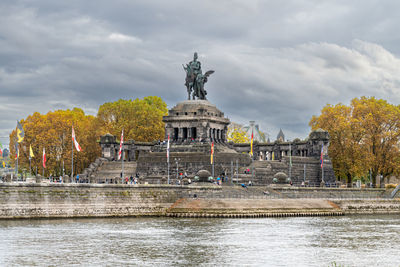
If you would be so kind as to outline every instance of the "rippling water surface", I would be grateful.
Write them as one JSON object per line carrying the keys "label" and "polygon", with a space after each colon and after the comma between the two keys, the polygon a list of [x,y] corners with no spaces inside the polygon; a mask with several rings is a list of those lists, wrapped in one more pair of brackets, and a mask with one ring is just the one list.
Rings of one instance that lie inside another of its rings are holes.
{"label": "rippling water surface", "polygon": [[73,265],[94,266],[161,266],[165,265],[192,266],[333,266],[386,266],[400,266],[400,216],[349,216],[345,217],[270,218],[246,219],[188,219],[166,218],[131,218],[56,220],[40,220],[0,221],[0,266],[69,266]]}

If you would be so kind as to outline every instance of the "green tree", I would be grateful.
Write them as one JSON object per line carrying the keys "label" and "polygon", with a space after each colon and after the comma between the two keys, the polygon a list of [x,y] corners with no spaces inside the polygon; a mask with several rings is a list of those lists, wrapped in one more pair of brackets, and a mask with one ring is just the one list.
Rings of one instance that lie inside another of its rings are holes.
{"label": "green tree", "polygon": [[165,131],[165,127],[161,117],[166,116],[168,111],[165,103],[161,98],[154,96],[149,96],[142,99],[126,100],[121,99],[117,101],[106,103],[100,106],[97,116],[100,127],[103,135],[108,132],[116,136],[121,134],[122,129],[124,129],[124,136],[125,140],[132,139],[136,141],[149,142],[151,141],[164,139]]}

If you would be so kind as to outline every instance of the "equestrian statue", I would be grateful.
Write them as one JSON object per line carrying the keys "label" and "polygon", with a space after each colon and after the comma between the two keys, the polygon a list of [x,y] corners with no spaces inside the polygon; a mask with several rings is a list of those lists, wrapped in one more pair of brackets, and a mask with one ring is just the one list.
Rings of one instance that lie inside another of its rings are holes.
{"label": "equestrian statue", "polygon": [[186,73],[185,86],[187,87],[188,97],[190,101],[192,93],[192,99],[195,100],[196,98],[202,100],[206,100],[207,91],[204,88],[204,84],[208,81],[208,77],[215,71],[211,70],[208,71],[204,74],[202,74],[201,63],[197,59],[198,57],[195,51],[193,60],[184,66],[183,67]]}

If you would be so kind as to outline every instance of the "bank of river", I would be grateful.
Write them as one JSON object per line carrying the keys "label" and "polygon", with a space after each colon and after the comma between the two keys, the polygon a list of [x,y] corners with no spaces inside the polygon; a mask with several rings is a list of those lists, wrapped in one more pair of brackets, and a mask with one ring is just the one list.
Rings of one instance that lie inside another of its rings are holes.
{"label": "bank of river", "polygon": [[255,187],[243,188],[239,186],[184,186],[142,185],[138,186],[122,185],[68,184],[0,184],[0,219],[64,218],[105,217],[160,216],[185,217],[211,217],[234,218],[247,217],[251,218],[266,217],[299,216],[330,216],[352,214],[400,214],[400,199],[391,200],[387,198],[390,192],[383,189],[291,188],[277,188]]}
{"label": "bank of river", "polygon": [[366,216],[354,215],[337,217],[302,217],[239,219],[216,219],[164,218],[151,217],[139,218],[21,220],[0,220],[0,266],[158,266],[172,265],[187,266],[336,266],[377,266],[400,266],[400,215],[382,215]]}

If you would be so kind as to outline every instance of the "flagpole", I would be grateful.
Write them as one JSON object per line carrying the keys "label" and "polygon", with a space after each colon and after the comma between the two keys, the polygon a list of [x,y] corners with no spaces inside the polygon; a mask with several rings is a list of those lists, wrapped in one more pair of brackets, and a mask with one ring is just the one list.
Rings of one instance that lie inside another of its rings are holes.
{"label": "flagpole", "polygon": [[121,159],[122,169],[122,184],[124,180],[124,151],[122,147],[122,155]]}
{"label": "flagpole", "polygon": [[211,156],[212,162],[211,161],[212,165],[212,176],[214,179],[214,164],[215,160],[214,155],[214,142],[212,142],[211,152]]}
{"label": "flagpole", "polygon": [[214,155],[214,141],[212,144],[212,160],[213,158],[212,167],[212,176],[214,180],[214,164],[215,160]]}
{"label": "flagpole", "polygon": [[120,144],[121,156],[121,166],[122,164],[121,169],[122,167],[121,176],[122,176],[121,179],[122,179],[121,183],[123,184],[124,178],[124,157],[123,140],[123,130],[125,129],[122,129]]}
{"label": "flagpole", "polygon": [[251,157],[252,161],[252,165],[251,163],[252,169],[252,184],[254,180],[254,162],[253,153]]}
{"label": "flagpole", "polygon": [[[74,150],[73,145],[74,147],[73,138],[71,138],[71,148],[72,154],[71,169],[71,181],[73,181],[74,173],[74,163],[73,165],[74,157]],[[72,125],[71,132],[72,133],[73,126]]]}
{"label": "flagpole", "polygon": [[167,149],[167,170],[168,168],[167,173],[167,182],[169,186],[170,182],[170,160],[169,149],[170,149],[169,147],[170,143],[169,145],[170,138],[169,140],[169,136],[168,134]]}
{"label": "flagpole", "polygon": [[292,165],[291,150],[291,143],[289,143],[289,178],[291,181],[291,171]]}
{"label": "flagpole", "polygon": [[213,158],[212,171],[212,176],[214,179],[214,160]]}
{"label": "flagpole", "polygon": [[254,181],[254,162],[253,147],[253,141],[254,139],[253,130],[252,128],[251,142],[250,146],[251,146],[250,148],[251,152],[250,150],[251,159],[252,177],[252,181]]}
{"label": "flagpole", "polygon": [[17,182],[18,180],[18,164],[19,154],[18,156],[19,145],[17,141],[16,147],[17,149],[16,148],[17,152],[16,150],[17,154],[16,166],[16,170]]}
{"label": "flagpole", "polygon": [[168,157],[168,163],[167,161],[168,166],[167,181],[168,184],[170,184],[170,162]]}
{"label": "flagpole", "polygon": [[322,183],[325,183],[324,178],[324,169],[323,164],[324,166],[323,162],[324,164],[324,146],[322,143],[321,154],[321,165],[322,179]]}
{"label": "flagpole", "polygon": [[322,171],[322,182],[326,182],[324,180],[324,168],[323,163],[324,159],[322,157],[322,167],[321,165]]}

